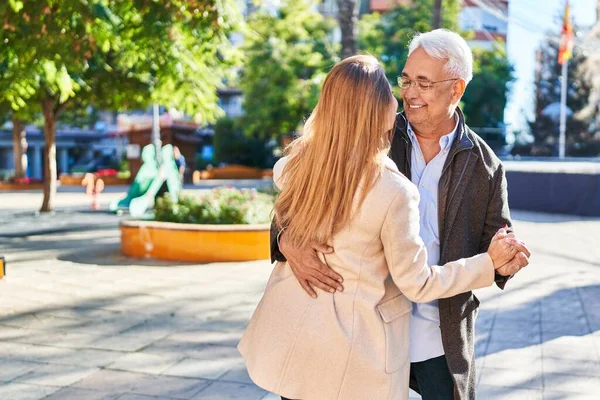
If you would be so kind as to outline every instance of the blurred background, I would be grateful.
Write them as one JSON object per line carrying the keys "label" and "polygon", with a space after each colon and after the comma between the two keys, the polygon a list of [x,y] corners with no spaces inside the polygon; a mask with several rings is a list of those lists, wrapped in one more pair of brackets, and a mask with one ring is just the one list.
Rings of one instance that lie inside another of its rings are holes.
{"label": "blurred background", "polygon": [[[178,146],[185,160],[184,182],[191,182],[195,171],[231,164],[269,169],[315,105],[324,76],[339,59],[358,52],[369,53],[381,59],[392,84],[401,71],[407,55],[407,44],[415,32],[442,27],[462,33],[474,51],[475,73],[461,104],[470,127],[481,135],[502,159],[550,158],[558,156],[561,85],[561,68],[558,56],[566,4],[565,0],[322,0],[252,0],[81,1],[77,0],[34,1],[8,0],[0,4],[1,26],[0,101],[0,182],[48,183],[43,209],[51,209],[54,182],[62,175],[102,171],[131,181],[141,166],[141,147],[157,140]],[[573,31],[573,56],[569,62],[566,97],[566,157],[594,159],[600,155],[600,0],[572,0],[570,15]],[[152,105],[158,106],[159,137],[153,129]]]}

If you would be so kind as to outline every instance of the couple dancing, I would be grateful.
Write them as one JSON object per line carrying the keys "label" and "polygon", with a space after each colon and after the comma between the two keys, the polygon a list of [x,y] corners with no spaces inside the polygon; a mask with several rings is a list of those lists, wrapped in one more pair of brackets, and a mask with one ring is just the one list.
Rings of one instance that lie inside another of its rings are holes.
{"label": "couple dancing", "polygon": [[[327,75],[318,104],[305,125],[303,136],[293,142],[274,170],[274,179],[281,192],[276,202],[272,254],[277,261],[262,298],[238,347],[246,362],[250,376],[257,385],[287,399],[310,400],[359,400],[407,399],[409,384],[426,399],[475,399],[474,324],[479,302],[470,290],[497,284],[502,289],[509,278],[528,263],[529,251],[508,229],[510,225],[505,176],[500,162],[486,144],[466,126],[458,104],[472,75],[472,53],[461,36],[442,29],[415,36],[410,45],[408,59],[399,80],[404,112],[396,115],[397,103],[381,65],[371,56],[354,56],[341,61]],[[317,296],[315,286],[326,291]]]}

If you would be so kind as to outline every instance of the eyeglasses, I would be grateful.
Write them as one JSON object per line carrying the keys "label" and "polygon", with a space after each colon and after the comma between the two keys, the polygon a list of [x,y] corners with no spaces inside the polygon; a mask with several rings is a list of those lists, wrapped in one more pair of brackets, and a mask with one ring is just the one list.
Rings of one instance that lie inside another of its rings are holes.
{"label": "eyeglasses", "polygon": [[414,81],[404,77],[398,77],[397,80],[398,84],[402,90],[408,90],[411,86],[411,85],[415,84],[415,88],[420,92],[424,92],[429,91],[434,84],[451,81],[459,80],[461,78],[453,78],[444,80],[436,81],[430,81],[426,79],[418,79]]}

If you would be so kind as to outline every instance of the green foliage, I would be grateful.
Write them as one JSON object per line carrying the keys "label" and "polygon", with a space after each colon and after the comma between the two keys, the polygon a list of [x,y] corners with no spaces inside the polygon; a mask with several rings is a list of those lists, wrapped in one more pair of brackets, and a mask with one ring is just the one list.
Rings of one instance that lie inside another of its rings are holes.
{"label": "green foliage", "polygon": [[17,111],[43,99],[52,98],[56,107],[75,97],[102,108],[116,109],[145,106],[152,101],[212,120],[217,115],[216,92],[226,69],[234,58],[227,46],[227,36],[239,21],[240,15],[233,1],[198,0],[132,1],[114,1],[46,0],[22,2],[16,1],[0,4],[0,12],[7,22],[0,31],[4,43],[0,52],[0,95]]}
{"label": "green foliage", "polygon": [[207,160],[205,159],[200,155],[197,155],[195,159],[195,166],[196,170],[205,170],[210,166],[215,166],[216,162],[215,158]]}
{"label": "green foliage", "polygon": [[175,204],[168,194],[163,197],[157,199],[154,210],[156,221],[168,222],[202,224],[262,224],[270,222],[270,216],[274,202],[274,196],[251,189],[218,188],[204,194],[199,197],[181,196]]}
{"label": "green foliage", "polygon": [[[434,0],[413,1],[411,5],[401,5],[382,15],[376,14],[363,16],[359,24],[359,47],[362,51],[367,52],[383,61],[389,81],[394,82],[401,73],[408,55],[408,44],[416,32],[426,32],[432,30],[433,6]],[[448,29],[456,31],[458,27],[458,14],[460,10],[460,0],[443,0],[443,8],[442,27]]]}
{"label": "green foliage", "polygon": [[473,79],[469,84],[462,100],[463,104],[462,108],[466,117],[466,122],[472,127],[499,127],[503,122],[505,109],[510,82],[514,80],[512,67],[504,50],[499,47],[494,50],[473,49],[474,60],[473,71]]}
{"label": "green foliage", "polygon": [[262,137],[249,137],[243,134],[241,120],[235,120],[227,118],[223,118],[218,120],[215,126],[215,133],[213,138],[214,154],[215,161],[218,163],[237,164],[261,168],[272,168],[275,161],[273,157],[273,149],[271,145],[271,141]]}
{"label": "green foliage", "polygon": [[314,10],[314,2],[309,0],[284,0],[276,16],[264,10],[253,13],[249,18],[244,48],[247,58],[241,81],[241,87],[244,93],[244,108],[246,112],[243,129],[248,136],[265,139],[276,138],[294,132],[316,104],[323,79],[336,60],[336,49],[330,39],[335,22],[324,18],[321,14]]}
{"label": "green foliage", "polygon": [[4,17],[0,35],[3,44],[0,48],[0,104],[7,102],[16,113],[28,112],[37,107],[43,110],[45,137],[44,198],[41,211],[51,211],[56,190],[56,175],[55,132],[57,119],[68,106],[76,108],[91,105],[100,109],[118,110],[145,107],[152,103],[178,109],[205,121],[214,121],[220,112],[217,103],[216,88],[221,85],[225,72],[237,58],[229,43],[228,35],[242,19],[235,0],[137,0],[133,1],[85,0],[49,0],[27,1],[11,0],[0,4],[0,14]]}
{"label": "green foliage", "polygon": [[223,162],[227,163],[230,162],[230,157],[243,151],[243,144],[244,138],[242,133],[237,129],[235,121],[229,118],[221,118],[215,124],[213,140],[214,157],[217,162]]}

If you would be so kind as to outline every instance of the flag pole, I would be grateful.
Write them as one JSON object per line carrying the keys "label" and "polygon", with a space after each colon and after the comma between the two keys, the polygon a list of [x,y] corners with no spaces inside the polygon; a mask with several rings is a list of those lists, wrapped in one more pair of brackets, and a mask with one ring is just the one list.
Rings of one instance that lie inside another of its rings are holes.
{"label": "flag pole", "polygon": [[562,65],[561,93],[560,110],[560,120],[559,143],[559,158],[565,158],[566,136],[566,116],[567,108],[566,104],[567,96],[567,82],[568,62],[569,61],[565,60]]}

